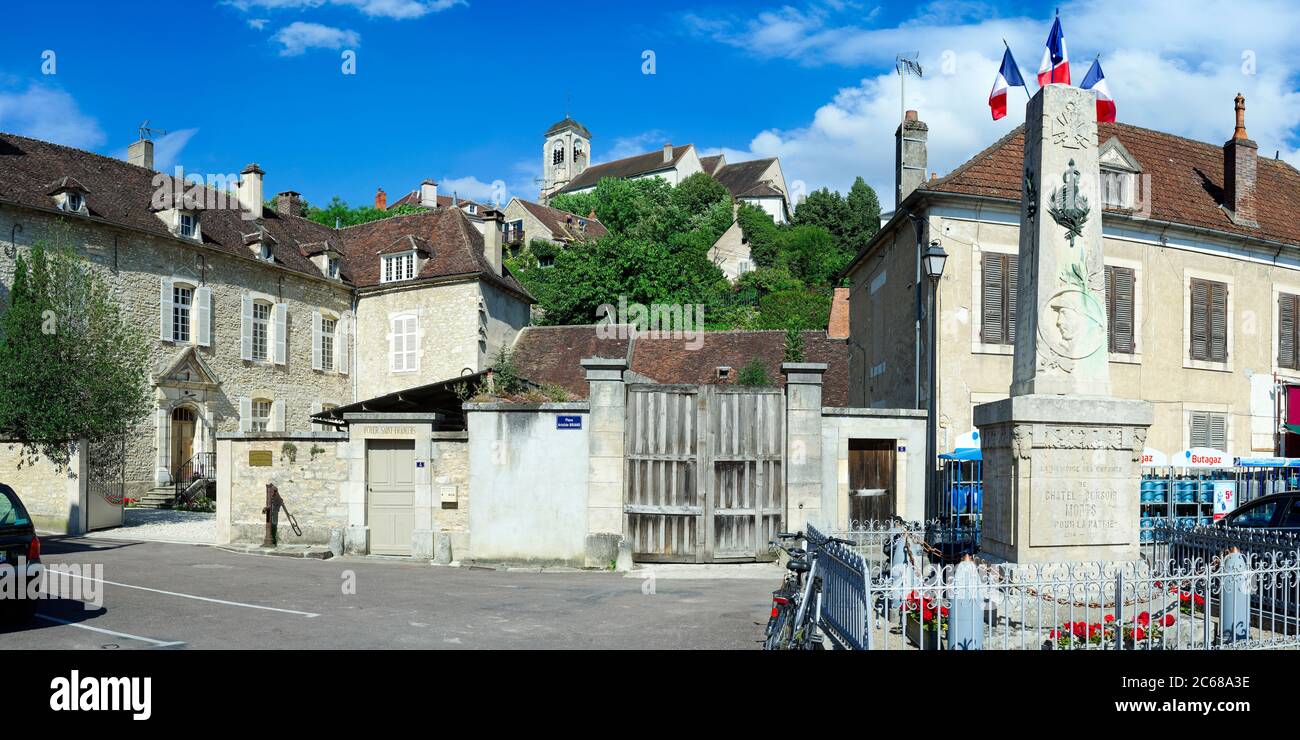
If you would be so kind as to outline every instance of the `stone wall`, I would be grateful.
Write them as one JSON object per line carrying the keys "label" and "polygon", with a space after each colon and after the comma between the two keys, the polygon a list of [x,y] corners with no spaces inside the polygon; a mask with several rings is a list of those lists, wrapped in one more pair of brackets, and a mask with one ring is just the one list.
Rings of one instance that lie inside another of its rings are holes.
{"label": "stone wall", "polygon": [[[285,514],[279,516],[278,537],[281,544],[329,544],[331,530],[345,531],[348,523],[348,508],[344,499],[344,483],[348,477],[347,441],[345,434],[330,432],[299,432],[290,434],[240,435],[222,435],[218,440],[218,542],[257,544],[263,542],[266,483],[275,484],[288,511],[293,514],[303,532],[301,537],[295,535]],[[270,466],[250,465],[250,452],[271,453]]]}
{"label": "stone wall", "polygon": [[894,486],[895,514],[909,520],[918,521],[926,518],[924,461],[926,442],[926,411],[901,409],[822,408],[821,478],[822,488],[822,522],[828,526],[847,527],[850,519],[849,441],[854,439],[871,440],[893,440],[895,447],[895,479]]}
{"label": "stone wall", "polygon": [[[197,244],[100,225],[76,216],[59,217],[0,205],[0,248],[6,247],[15,222],[23,227],[15,235],[21,253],[37,242],[72,245],[91,262],[119,296],[126,319],[142,327],[151,344],[151,373],[156,376],[174,363],[183,351],[191,346],[216,377],[216,388],[178,388],[174,394],[158,391],[160,406],[167,411],[186,390],[200,417],[200,444],[210,451],[215,432],[239,430],[238,397],[256,396],[285,401],[286,430],[303,432],[311,427],[308,418],[315,402],[346,404],[353,399],[349,375],[311,370],[311,312],[322,309],[341,316],[351,310],[351,289],[335,280],[317,279],[260,262],[250,253],[247,260]],[[159,340],[160,284],[165,277],[212,288],[211,347]],[[241,361],[241,296],[246,292],[258,293],[288,305],[289,344],[285,366]],[[158,414],[151,414],[130,430],[126,464],[126,495],[136,498],[155,485],[160,461],[157,430]],[[15,260],[0,257],[0,299],[5,299],[13,279]]]}
{"label": "stone wall", "polygon": [[74,455],[68,469],[60,471],[46,459],[38,458],[34,464],[24,460],[19,445],[0,441],[0,482],[9,486],[15,491],[30,515],[38,531],[62,534],[79,534],[85,531],[85,512],[79,502],[84,501],[79,485],[84,479],[85,472],[78,455]]}

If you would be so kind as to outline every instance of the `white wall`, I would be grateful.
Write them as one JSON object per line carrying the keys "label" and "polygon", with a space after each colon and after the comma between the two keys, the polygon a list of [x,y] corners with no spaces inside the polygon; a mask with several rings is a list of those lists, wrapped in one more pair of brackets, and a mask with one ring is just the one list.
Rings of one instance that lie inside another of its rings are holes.
{"label": "white wall", "polygon": [[[588,523],[588,455],[590,416],[586,403],[530,404],[466,404],[469,437],[470,553],[472,560],[563,563],[580,567],[585,564]],[[580,416],[582,429],[556,429],[559,415]]]}

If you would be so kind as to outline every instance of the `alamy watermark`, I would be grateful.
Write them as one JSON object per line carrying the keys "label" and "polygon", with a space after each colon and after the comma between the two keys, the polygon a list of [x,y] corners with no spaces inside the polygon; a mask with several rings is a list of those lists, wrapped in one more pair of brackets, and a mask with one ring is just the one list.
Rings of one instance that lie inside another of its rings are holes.
{"label": "alamy watermark", "polygon": [[19,557],[15,563],[0,563],[0,602],[47,600],[71,600],[83,602],[84,609],[100,608],[103,604],[103,564],[51,564],[29,563],[25,557]]}
{"label": "alamy watermark", "polygon": [[685,339],[685,349],[698,350],[704,345],[704,313],[702,304],[653,304],[629,303],[626,296],[620,296],[617,306],[610,304],[601,304],[596,311],[596,334],[599,339],[629,339],[634,337],[649,339]]}

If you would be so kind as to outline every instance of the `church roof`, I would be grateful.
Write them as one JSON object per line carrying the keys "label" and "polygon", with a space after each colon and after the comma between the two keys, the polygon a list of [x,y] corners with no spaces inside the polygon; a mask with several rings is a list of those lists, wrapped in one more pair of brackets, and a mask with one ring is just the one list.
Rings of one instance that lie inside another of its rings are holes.
{"label": "church roof", "polygon": [[[1258,228],[1237,225],[1223,207],[1224,157],[1222,146],[1120,123],[1098,123],[1098,141],[1102,146],[1114,136],[1150,178],[1149,187],[1144,181],[1141,196],[1150,201],[1150,219],[1300,245],[1300,223],[1293,216],[1300,204],[1300,172],[1284,161],[1265,157],[1258,157],[1256,191]],[[1019,201],[1023,179],[1024,129],[1021,125],[938,181],[923,184],[918,192],[956,193]]]}
{"label": "church roof", "polygon": [[573,129],[584,138],[591,139],[592,135],[586,127],[572,118],[566,116],[565,118],[555,123],[547,129],[544,136],[549,136],[569,128]]}
{"label": "church roof", "polygon": [[623,179],[635,177],[675,168],[688,153],[694,149],[692,144],[673,147],[671,159],[665,163],[662,149],[588,167],[558,192],[562,193],[594,187],[602,179],[609,177],[619,179]]}

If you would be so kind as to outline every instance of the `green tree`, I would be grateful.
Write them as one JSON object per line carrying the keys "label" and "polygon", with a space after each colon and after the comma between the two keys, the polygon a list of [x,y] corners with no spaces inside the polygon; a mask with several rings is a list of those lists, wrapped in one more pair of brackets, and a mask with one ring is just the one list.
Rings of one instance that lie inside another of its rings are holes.
{"label": "green tree", "polygon": [[839,247],[833,235],[821,226],[798,225],[781,231],[778,239],[779,263],[810,287],[821,287],[829,285],[834,276],[851,261],[853,253]]}
{"label": "green tree", "polygon": [[334,196],[324,208],[311,206],[307,209],[306,216],[310,220],[329,227],[347,227],[387,218],[424,212],[427,209],[407,204],[403,204],[382,211],[371,206],[351,207],[340,197]]}
{"label": "green tree", "polygon": [[877,193],[859,176],[855,180],[846,199],[848,212],[845,239],[847,247],[854,255],[864,249],[872,237],[879,231],[881,211]]}
{"label": "green tree", "polygon": [[768,375],[766,367],[760,359],[754,358],[749,361],[741,370],[738,375],[736,381],[736,385],[740,386],[755,387],[764,387],[772,385],[771,381]]}
{"label": "green tree", "polygon": [[828,323],[831,301],[831,296],[825,292],[805,289],[777,291],[759,300],[759,310],[756,328],[762,329],[803,330],[824,330]]}
{"label": "green tree", "polygon": [[17,441],[27,462],[42,456],[61,469],[70,463],[71,442],[83,438],[96,442],[124,433],[148,415],[152,395],[148,378],[150,342],[139,324],[123,315],[111,289],[89,263],[66,247],[38,244],[17,260],[12,288],[0,317],[0,436]]}
{"label": "green tree", "polygon": [[742,202],[736,217],[750,249],[752,262],[759,267],[772,267],[778,265],[780,228],[774,223],[770,215],[761,208]]}
{"label": "green tree", "polygon": [[804,362],[804,341],[802,333],[799,328],[791,327],[786,329],[786,334],[784,347],[783,362],[792,363],[800,363]]}
{"label": "green tree", "polygon": [[837,240],[842,240],[850,217],[849,206],[840,193],[824,188],[811,192],[797,205],[791,222],[797,226],[812,226],[821,227],[836,237]]}

